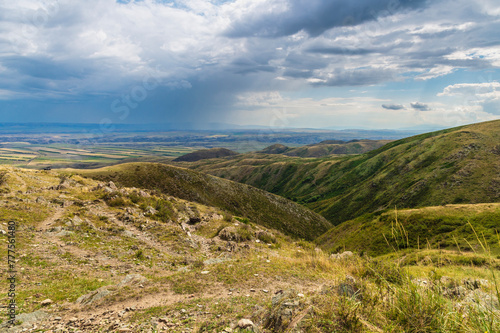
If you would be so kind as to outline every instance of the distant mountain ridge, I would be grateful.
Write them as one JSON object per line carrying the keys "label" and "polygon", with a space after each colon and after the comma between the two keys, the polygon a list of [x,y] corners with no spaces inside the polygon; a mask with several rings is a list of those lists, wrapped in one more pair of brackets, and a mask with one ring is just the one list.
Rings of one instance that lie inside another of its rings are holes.
{"label": "distant mountain ridge", "polygon": [[278,159],[258,158],[257,154],[238,157],[233,161],[216,164],[196,163],[190,167],[218,176],[252,185],[303,203],[335,224],[352,219],[363,214],[396,206],[406,208],[458,203],[500,202],[500,120],[486,122],[454,128],[419,135],[391,142],[379,148],[358,156],[328,157],[309,160],[296,159],[291,157]]}
{"label": "distant mountain ridge", "polygon": [[325,140],[315,144],[310,144],[305,146],[294,148],[290,148],[284,145],[276,144],[259,151],[259,153],[274,154],[282,154],[287,156],[310,157],[322,157],[332,155],[361,154],[378,148],[392,141],[390,140],[352,140],[347,142],[340,140]]}
{"label": "distant mountain ridge", "polygon": [[225,148],[213,148],[209,149],[203,149],[178,157],[172,161],[179,162],[193,162],[205,159],[218,158],[226,157],[231,156],[238,155],[238,153]]}

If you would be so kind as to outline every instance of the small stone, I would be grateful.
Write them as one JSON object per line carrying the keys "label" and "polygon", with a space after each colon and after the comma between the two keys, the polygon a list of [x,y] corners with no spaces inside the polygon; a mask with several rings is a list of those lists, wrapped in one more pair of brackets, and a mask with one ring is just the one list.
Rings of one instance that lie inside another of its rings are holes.
{"label": "small stone", "polygon": [[46,299],[44,300],[40,303],[42,306],[47,306],[53,303],[53,301],[49,299]]}
{"label": "small stone", "polygon": [[263,289],[262,291],[265,293],[269,293],[269,290]]}
{"label": "small stone", "polygon": [[302,298],[306,296],[305,295],[301,293],[298,293],[297,296]]}
{"label": "small stone", "polygon": [[211,273],[208,271],[203,271],[199,274],[205,275]]}
{"label": "small stone", "polygon": [[254,274],[254,276],[258,277],[260,275],[258,274]]}
{"label": "small stone", "polygon": [[254,325],[254,324],[251,320],[247,319],[240,319],[237,324],[238,327],[243,329],[251,327],[255,326]]}
{"label": "small stone", "polygon": [[256,243],[260,243],[260,240],[258,239],[255,240]]}

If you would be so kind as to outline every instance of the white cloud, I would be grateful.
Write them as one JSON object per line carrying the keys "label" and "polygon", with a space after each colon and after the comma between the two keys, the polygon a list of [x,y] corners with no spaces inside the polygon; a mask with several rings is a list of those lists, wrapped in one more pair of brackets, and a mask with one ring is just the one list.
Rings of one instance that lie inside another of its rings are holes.
{"label": "white cloud", "polygon": [[496,81],[491,82],[477,83],[463,83],[450,85],[444,88],[444,90],[437,95],[441,97],[446,97],[450,96],[458,99],[458,102],[465,108],[479,106],[482,111],[495,115],[500,115],[500,83]]}
{"label": "white cloud", "polygon": [[450,85],[444,88],[443,92],[439,93],[438,92],[438,96],[461,96],[465,95],[476,96],[479,100],[494,99],[500,99],[500,83],[496,81],[492,82],[478,83],[463,83]]}

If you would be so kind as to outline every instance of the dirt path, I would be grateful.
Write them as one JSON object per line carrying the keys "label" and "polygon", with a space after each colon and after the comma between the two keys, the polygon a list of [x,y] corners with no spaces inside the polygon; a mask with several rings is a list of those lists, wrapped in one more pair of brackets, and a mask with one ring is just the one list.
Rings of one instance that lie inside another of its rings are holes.
{"label": "dirt path", "polygon": [[40,232],[44,232],[48,231],[50,227],[54,222],[62,217],[66,210],[65,209],[60,207],[56,207],[55,210],[54,214],[43,221],[39,224],[39,230]]}

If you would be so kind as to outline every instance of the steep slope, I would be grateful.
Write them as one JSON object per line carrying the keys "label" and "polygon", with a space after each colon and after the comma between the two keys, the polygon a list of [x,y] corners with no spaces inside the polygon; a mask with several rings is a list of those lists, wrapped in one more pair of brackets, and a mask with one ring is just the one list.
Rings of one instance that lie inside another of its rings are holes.
{"label": "steep slope", "polygon": [[190,153],[186,154],[175,159],[172,161],[181,162],[193,162],[205,159],[219,158],[231,156],[238,155],[238,153],[224,148],[214,148],[210,149],[203,149]]}
{"label": "steep slope", "polygon": [[332,225],[321,216],[289,200],[250,186],[215,177],[186,169],[159,164],[147,163],[131,163],[94,170],[82,170],[74,171],[86,176],[101,180],[109,181],[111,180],[128,187],[138,187],[151,189],[183,199],[221,208],[239,216],[245,217],[256,223],[282,231],[287,234],[308,239],[312,239],[326,231]]}
{"label": "steep slope", "polygon": [[303,159],[268,155],[241,157],[233,161],[192,164],[192,168],[218,176],[252,185],[306,204],[315,211],[320,213],[333,223],[337,224],[364,214],[391,207],[406,208],[456,203],[479,203],[500,201],[500,120],[492,121],[424,134],[392,142],[380,148],[358,156],[338,158]]}

